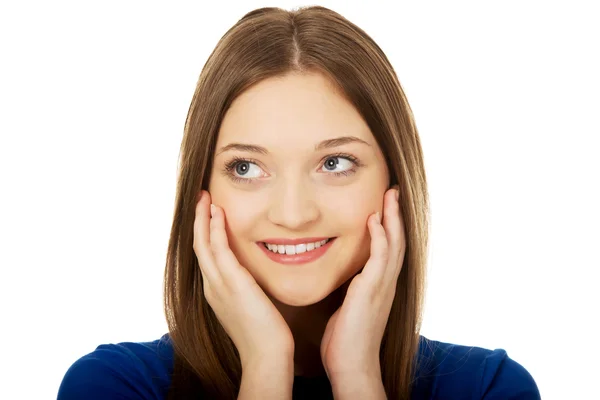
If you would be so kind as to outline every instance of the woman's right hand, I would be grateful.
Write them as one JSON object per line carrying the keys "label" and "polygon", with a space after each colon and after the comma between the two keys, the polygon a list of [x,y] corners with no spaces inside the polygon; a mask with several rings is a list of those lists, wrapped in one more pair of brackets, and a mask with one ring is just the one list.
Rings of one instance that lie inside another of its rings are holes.
{"label": "woman's right hand", "polygon": [[202,273],[204,295],[222,325],[234,343],[239,353],[243,369],[260,365],[281,365],[290,363],[293,371],[294,340],[292,334],[285,320],[246,268],[241,266],[229,246],[225,226],[225,213],[219,206],[211,206],[211,195],[206,191],[202,191],[200,199],[196,205],[194,228],[194,240],[193,247]]}

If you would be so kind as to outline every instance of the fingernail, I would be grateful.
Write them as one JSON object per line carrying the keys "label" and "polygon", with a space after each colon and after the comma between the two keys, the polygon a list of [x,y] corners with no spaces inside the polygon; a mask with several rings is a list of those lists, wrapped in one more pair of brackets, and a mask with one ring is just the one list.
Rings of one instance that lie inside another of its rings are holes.
{"label": "fingernail", "polygon": [[395,192],[395,197],[398,202],[399,199],[399,189],[396,189]]}
{"label": "fingernail", "polygon": [[211,217],[214,217],[215,209],[215,208],[214,204],[211,204],[210,209]]}
{"label": "fingernail", "polygon": [[376,214],[376,218],[379,224],[380,223],[381,225],[381,216],[380,212],[377,212]]}

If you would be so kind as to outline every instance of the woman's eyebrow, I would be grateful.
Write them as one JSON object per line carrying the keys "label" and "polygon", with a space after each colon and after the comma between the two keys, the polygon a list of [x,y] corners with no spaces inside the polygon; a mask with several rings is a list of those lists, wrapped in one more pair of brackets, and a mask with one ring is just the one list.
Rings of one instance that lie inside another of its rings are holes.
{"label": "woman's eyebrow", "polygon": [[[315,151],[342,146],[347,144],[354,143],[365,144],[363,145],[371,146],[370,144],[363,140],[353,136],[345,136],[324,140],[315,146]],[[269,151],[265,148],[258,145],[239,143],[231,143],[220,148],[216,155],[218,155],[226,151],[235,150],[244,152],[257,153],[265,155],[269,155]]]}

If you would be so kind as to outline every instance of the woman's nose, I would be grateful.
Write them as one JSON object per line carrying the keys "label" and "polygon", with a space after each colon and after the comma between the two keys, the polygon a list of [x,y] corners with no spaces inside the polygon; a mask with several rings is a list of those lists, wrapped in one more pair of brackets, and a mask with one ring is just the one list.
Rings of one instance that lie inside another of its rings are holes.
{"label": "woman's nose", "polygon": [[300,185],[281,185],[283,186],[273,193],[269,205],[268,218],[272,223],[286,228],[290,230],[302,230],[304,227],[317,220],[319,215],[318,207],[315,202],[315,198],[310,190]]}

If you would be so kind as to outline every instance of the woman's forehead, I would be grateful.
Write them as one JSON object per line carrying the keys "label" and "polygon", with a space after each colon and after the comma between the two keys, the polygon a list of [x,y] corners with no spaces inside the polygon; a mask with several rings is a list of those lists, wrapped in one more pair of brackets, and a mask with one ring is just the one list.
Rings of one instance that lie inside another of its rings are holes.
{"label": "woman's forehead", "polygon": [[277,146],[284,145],[288,146],[315,147],[322,141],[347,136],[355,137],[368,143],[374,144],[374,140],[367,125],[352,104],[333,90],[327,80],[319,75],[295,75],[273,78],[261,82],[239,96],[226,113],[219,132],[218,147],[226,145],[230,142],[241,142]]}

